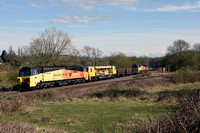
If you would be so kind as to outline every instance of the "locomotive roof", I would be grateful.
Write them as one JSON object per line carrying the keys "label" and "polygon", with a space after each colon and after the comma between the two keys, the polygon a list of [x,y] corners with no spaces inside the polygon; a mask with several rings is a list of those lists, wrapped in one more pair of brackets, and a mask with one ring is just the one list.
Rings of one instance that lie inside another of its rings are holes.
{"label": "locomotive roof", "polygon": [[21,69],[25,69],[23,68],[31,69],[37,69],[42,67],[34,66],[26,66]]}
{"label": "locomotive roof", "polygon": [[86,68],[84,66],[80,66],[76,65],[78,66],[26,66],[22,68],[32,69],[45,68],[52,68],[59,67],[72,68],[77,67]]}
{"label": "locomotive roof", "polygon": [[116,67],[114,66],[87,66],[89,67],[102,68],[107,68]]}

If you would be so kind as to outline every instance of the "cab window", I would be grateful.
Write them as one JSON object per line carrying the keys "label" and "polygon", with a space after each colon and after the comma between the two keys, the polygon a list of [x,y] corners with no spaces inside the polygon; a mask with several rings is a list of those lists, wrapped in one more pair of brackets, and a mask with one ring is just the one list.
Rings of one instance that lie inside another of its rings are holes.
{"label": "cab window", "polygon": [[92,68],[90,68],[90,72],[92,72]]}
{"label": "cab window", "polygon": [[32,70],[32,75],[36,75],[40,73],[39,72],[36,68],[35,70]]}

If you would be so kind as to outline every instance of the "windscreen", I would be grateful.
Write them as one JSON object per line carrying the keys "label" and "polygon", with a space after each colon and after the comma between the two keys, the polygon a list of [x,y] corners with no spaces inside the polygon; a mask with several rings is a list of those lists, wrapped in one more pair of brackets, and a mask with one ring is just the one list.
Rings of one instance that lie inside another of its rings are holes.
{"label": "windscreen", "polygon": [[31,74],[31,73],[30,69],[26,68],[22,68],[19,73],[20,78],[22,76],[30,76]]}
{"label": "windscreen", "polygon": [[138,68],[138,65],[136,64],[131,67],[133,68]]}

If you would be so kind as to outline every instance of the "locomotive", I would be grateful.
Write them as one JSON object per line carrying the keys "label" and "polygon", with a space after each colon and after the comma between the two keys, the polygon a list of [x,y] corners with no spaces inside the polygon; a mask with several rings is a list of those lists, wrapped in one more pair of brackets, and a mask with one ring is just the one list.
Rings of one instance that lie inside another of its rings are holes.
{"label": "locomotive", "polygon": [[116,73],[116,67],[114,66],[91,66],[87,67],[81,66],[51,66],[53,67],[47,66],[49,67],[45,66],[44,67],[40,66],[41,67],[24,67],[20,70],[19,75],[17,79],[18,87],[20,87],[20,89],[33,88],[44,88],[53,86],[57,86],[71,84],[84,82],[89,81],[94,81],[96,80],[110,78],[115,77]]}
{"label": "locomotive", "polygon": [[20,90],[24,90],[32,88],[33,89],[45,88],[49,87],[66,85],[70,84],[81,83],[88,81],[96,81],[101,79],[105,79],[118,77],[141,73],[146,72],[148,71],[148,67],[144,65],[135,64],[131,67],[133,68],[125,69],[119,69],[117,70],[115,66],[87,66],[89,67],[81,66],[47,66],[29,67],[24,67],[20,70],[19,75],[17,79],[18,86]]}

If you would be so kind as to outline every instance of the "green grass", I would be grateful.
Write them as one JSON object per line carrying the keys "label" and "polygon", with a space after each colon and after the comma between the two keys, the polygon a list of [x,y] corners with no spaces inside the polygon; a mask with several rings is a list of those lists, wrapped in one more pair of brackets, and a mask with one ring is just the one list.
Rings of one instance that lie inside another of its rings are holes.
{"label": "green grass", "polygon": [[[57,128],[67,131],[72,132],[114,132],[119,130],[123,131],[127,130],[125,123],[130,122],[134,123],[136,117],[146,121],[148,117],[155,118],[159,118],[176,109],[176,105],[161,105],[145,101],[131,101],[127,99],[125,100],[110,100],[108,99],[96,100],[83,100],[71,101],[60,103],[46,104],[34,106],[27,108],[26,111],[21,112],[21,113],[8,116],[5,117],[9,121],[26,122],[40,126],[50,127]],[[137,126],[132,127],[136,128]]]}
{"label": "green grass", "polygon": [[2,86],[13,85],[17,83],[17,79],[18,73],[16,72],[1,72],[0,75],[0,86]]}
{"label": "green grass", "polygon": [[[60,129],[69,132],[135,132],[139,131],[142,127],[144,121],[148,121],[149,118],[154,119],[158,119],[177,110],[179,98],[183,98],[187,96],[200,88],[200,83],[191,83],[189,84],[182,84],[176,85],[169,87],[164,87],[151,89],[141,90],[134,89],[126,90],[110,90],[92,94],[91,95],[87,95],[77,99],[71,99],[67,101],[63,102],[59,102],[30,106],[21,112],[8,115],[4,116],[3,119],[0,115],[0,120],[4,119],[9,122],[13,121],[17,123],[27,123],[35,125],[39,127],[50,129]],[[46,100],[55,98],[53,93],[49,92],[37,96],[38,100],[46,101]]]}

